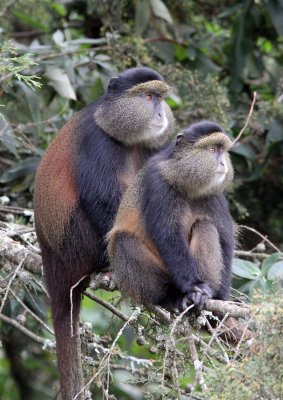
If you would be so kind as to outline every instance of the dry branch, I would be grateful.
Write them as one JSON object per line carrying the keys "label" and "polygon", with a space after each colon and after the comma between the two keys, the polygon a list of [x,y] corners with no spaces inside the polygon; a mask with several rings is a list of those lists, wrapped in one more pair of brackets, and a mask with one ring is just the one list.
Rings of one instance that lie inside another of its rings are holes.
{"label": "dry branch", "polygon": [[253,112],[253,110],[255,103],[257,94],[255,91],[253,94],[253,98],[249,113],[245,124],[243,128],[240,131],[237,137],[234,139],[233,144],[235,145],[238,141],[247,127],[250,119]]}
{"label": "dry branch", "polygon": [[16,328],[29,337],[33,340],[42,345],[44,345],[46,341],[47,340],[35,334],[28,329],[23,326],[15,321],[14,319],[10,318],[3,314],[0,314],[0,320],[9,324]]}
{"label": "dry branch", "polygon": [[[0,250],[1,258],[11,262],[16,265],[19,265],[24,259],[23,268],[33,273],[42,275],[42,263],[41,256],[30,250],[20,243],[10,237],[16,235],[17,231],[10,228],[10,224],[4,224],[2,223],[0,227]],[[217,300],[209,300],[204,308],[208,311],[217,312],[224,314],[229,313],[230,316],[237,318],[247,318],[252,310],[249,307],[230,302]],[[100,288],[111,291],[117,289],[110,274],[108,272],[107,276],[101,276],[98,280],[92,279],[90,286],[94,291]],[[167,324],[171,322],[170,313],[160,307],[152,306],[147,306],[148,310],[156,315],[162,321]],[[22,227],[18,226],[18,231],[22,230]],[[88,291],[87,295],[90,297]]]}
{"label": "dry branch", "polygon": [[242,303],[239,307],[239,303],[235,303],[226,301],[216,300],[208,300],[207,305],[206,303],[205,309],[208,311],[216,312],[224,314],[228,313],[231,316],[235,318],[241,318],[245,319],[249,316],[251,312],[251,308],[248,306],[243,306]]}
{"label": "dry branch", "polygon": [[[183,359],[185,355],[176,348],[177,343],[175,335],[182,336],[188,341],[196,372],[196,381],[190,394],[191,398],[195,397],[193,392],[198,381],[204,391],[206,387],[202,373],[204,367],[204,358],[211,357],[223,363],[227,364],[224,350],[218,351],[223,347],[217,336],[220,330],[212,331],[212,338],[216,341],[216,345],[212,347],[212,340],[208,345],[197,335],[189,334],[185,326],[189,326],[189,318],[188,309],[176,316],[161,307],[155,306],[145,306],[145,310],[149,311],[148,320],[148,326],[169,327],[169,334],[160,339],[155,331],[147,328],[143,323],[136,320],[137,316],[144,313],[139,309],[130,316],[126,315],[113,305],[87,290],[84,294],[107,309],[114,315],[122,320],[124,324],[111,345],[110,349],[97,342],[101,348],[97,370],[85,388],[96,379],[100,382],[103,392],[108,393],[113,363],[109,363],[116,353],[116,342],[126,327],[131,325],[137,337],[143,337],[145,346],[155,347],[157,352],[165,350],[161,384],[163,395],[163,399],[166,394],[165,388],[169,388],[169,383],[165,378],[166,362],[171,362],[173,356],[173,388],[179,396],[181,392],[178,384],[180,367],[177,359]],[[0,259],[10,263],[13,269],[9,276],[11,284],[17,277],[17,268],[24,268],[30,272],[42,274],[41,267],[41,256],[34,251],[23,235],[28,235],[32,228],[24,229],[20,225],[5,223],[0,223]],[[226,302],[218,300],[208,300],[205,309],[237,318],[247,318],[251,313],[251,308],[243,303]],[[89,286],[92,290],[103,289],[109,291],[118,290],[110,272],[91,277]],[[0,319],[11,325],[40,344],[44,344],[45,340],[7,316],[0,314]],[[50,328],[24,307],[25,312],[34,317],[42,326],[50,332]],[[15,298],[18,298],[12,288],[7,287],[3,305],[9,294]],[[200,362],[198,348],[202,349],[204,356]],[[150,370],[154,370],[155,366],[151,365]],[[87,343],[89,337],[86,335],[85,339]],[[193,304],[188,308],[194,308]]]}
{"label": "dry branch", "polygon": [[[41,256],[32,251],[28,249],[23,245],[19,242],[11,238],[12,233],[9,229],[9,224],[5,224],[2,223],[0,227],[0,254],[1,258],[10,262],[18,266],[24,259],[23,268],[33,273],[42,275],[42,261]],[[3,227],[4,224],[6,227]]]}

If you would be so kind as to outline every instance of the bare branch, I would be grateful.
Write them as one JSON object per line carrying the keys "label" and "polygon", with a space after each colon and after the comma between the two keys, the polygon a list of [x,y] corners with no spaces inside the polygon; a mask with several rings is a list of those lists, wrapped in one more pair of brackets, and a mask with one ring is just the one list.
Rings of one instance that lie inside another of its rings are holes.
{"label": "bare branch", "polygon": [[41,256],[33,252],[25,247],[25,246],[14,240],[9,236],[7,230],[2,230],[0,226],[0,241],[1,245],[0,250],[1,258],[7,259],[14,264],[17,265],[24,259],[23,268],[33,273],[42,275],[42,261]]}
{"label": "bare branch", "polygon": [[207,390],[207,386],[204,380],[202,373],[202,364],[199,360],[198,355],[193,337],[190,326],[188,325],[187,329],[188,341],[191,356],[196,373],[195,382],[192,389],[190,398],[192,398],[197,381],[200,385],[203,392]]}
{"label": "bare branch", "polygon": [[96,373],[95,374],[83,388],[74,398],[73,400],[76,400],[80,394],[84,392],[102,371],[104,369],[109,365],[109,362],[114,349],[117,342],[120,337],[125,329],[131,321],[135,320],[141,312],[141,308],[137,308],[132,314],[119,331],[109,350],[105,356],[102,359],[100,363],[100,367]]}
{"label": "bare branch", "polygon": [[26,254],[25,257],[22,259],[17,267],[14,272],[11,279],[10,279],[6,288],[5,294],[2,302],[0,308],[0,312],[1,314],[4,307],[6,300],[7,300],[10,288],[11,285],[14,279],[15,279],[18,272],[21,269],[26,257]]}
{"label": "bare branch", "polygon": [[208,300],[204,309],[208,311],[216,312],[224,314],[229,313],[230,316],[237,318],[241,318],[245,319],[249,316],[251,312],[251,308],[248,306],[243,307],[243,305],[239,306],[238,303],[233,303],[228,301],[214,300]]}
{"label": "bare branch", "polygon": [[265,236],[255,229],[245,225],[240,225],[240,228],[243,228],[249,230],[253,232],[259,236],[263,239],[263,241],[267,242],[276,252],[283,252],[277,247]]}
{"label": "bare branch", "polygon": [[9,324],[16,328],[36,342],[44,346],[46,339],[42,338],[39,336],[35,334],[14,320],[1,313],[0,314],[0,319],[4,322]]}
{"label": "bare branch", "polygon": [[50,333],[53,335],[54,335],[54,331],[51,329],[49,327],[46,323],[33,312],[30,308],[26,306],[23,302],[16,294],[11,288],[10,291],[14,297],[23,308],[35,319]]}
{"label": "bare branch", "polygon": [[256,99],[257,94],[255,91],[253,94],[253,98],[249,113],[245,124],[243,128],[240,131],[237,137],[234,139],[233,144],[235,145],[238,141],[247,127],[252,114]]}
{"label": "bare branch", "polygon": [[104,307],[120,318],[124,321],[128,321],[129,318],[123,313],[114,307],[113,305],[97,296],[93,294],[88,291],[85,291],[84,294],[91,299]]}

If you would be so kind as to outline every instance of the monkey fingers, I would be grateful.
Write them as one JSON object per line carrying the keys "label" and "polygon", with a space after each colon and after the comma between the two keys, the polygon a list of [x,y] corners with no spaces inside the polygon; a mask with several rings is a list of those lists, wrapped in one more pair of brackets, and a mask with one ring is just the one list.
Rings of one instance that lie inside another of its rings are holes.
{"label": "monkey fingers", "polygon": [[203,308],[208,300],[208,299],[212,297],[212,292],[210,288],[207,284],[206,285],[205,283],[198,286],[194,286],[194,291],[190,294],[190,298],[193,302],[195,305],[199,307],[199,309],[203,309]]}
{"label": "monkey fingers", "polygon": [[185,295],[182,300],[181,304],[180,308],[179,306],[180,311],[184,311],[191,303],[192,305],[192,300],[190,299],[188,295]]}

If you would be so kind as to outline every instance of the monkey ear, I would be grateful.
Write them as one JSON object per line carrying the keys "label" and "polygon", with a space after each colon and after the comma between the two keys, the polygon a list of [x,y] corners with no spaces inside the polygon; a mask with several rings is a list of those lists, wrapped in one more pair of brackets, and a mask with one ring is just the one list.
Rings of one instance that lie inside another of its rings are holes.
{"label": "monkey ear", "polygon": [[119,80],[118,76],[115,76],[114,78],[113,76],[109,82],[107,89],[108,92],[112,92],[116,90],[117,90]]}
{"label": "monkey ear", "polygon": [[176,145],[181,141],[184,136],[184,132],[183,134],[182,132],[178,134],[176,138]]}

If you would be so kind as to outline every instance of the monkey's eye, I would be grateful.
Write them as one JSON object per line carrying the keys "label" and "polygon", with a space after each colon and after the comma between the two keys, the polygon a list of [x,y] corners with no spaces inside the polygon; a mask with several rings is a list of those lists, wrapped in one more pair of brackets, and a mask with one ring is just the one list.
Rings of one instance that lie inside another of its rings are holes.
{"label": "monkey's eye", "polygon": [[163,98],[160,94],[158,97],[158,101],[160,102],[164,99]]}
{"label": "monkey's eye", "polygon": [[217,150],[215,146],[214,146],[210,148],[210,153],[214,154]]}
{"label": "monkey's eye", "polygon": [[150,94],[146,96],[146,99],[149,101],[153,100],[152,99],[152,95]]}
{"label": "monkey's eye", "polygon": [[224,147],[222,145],[220,148],[220,152],[223,153],[224,153]]}

